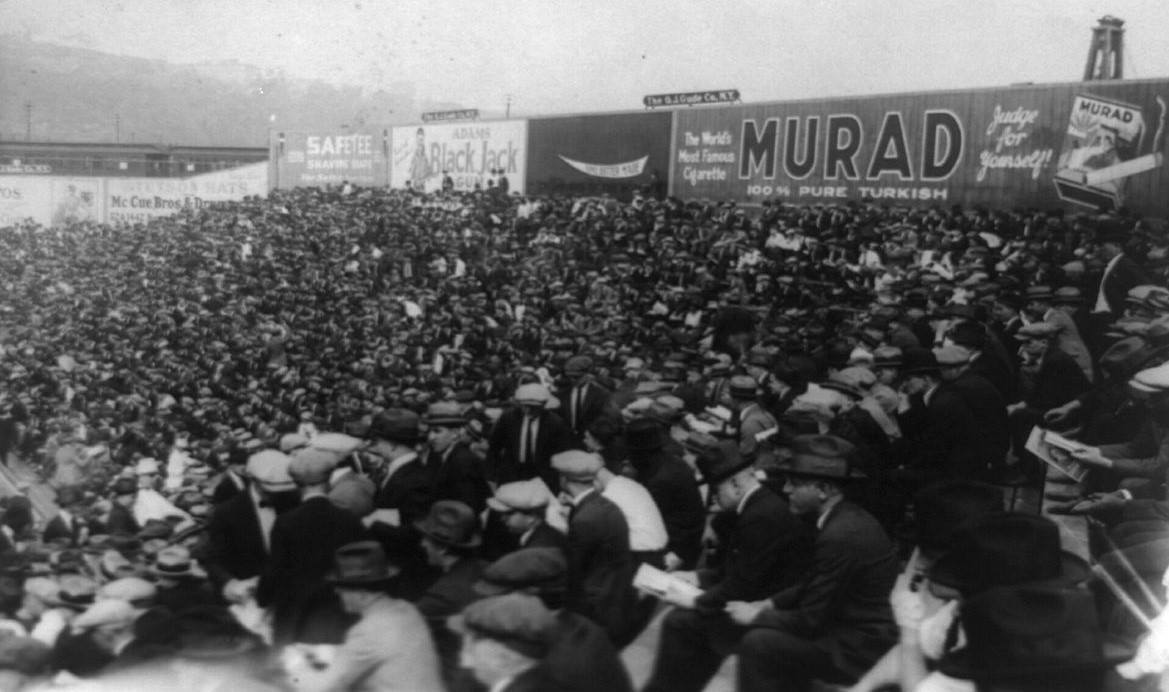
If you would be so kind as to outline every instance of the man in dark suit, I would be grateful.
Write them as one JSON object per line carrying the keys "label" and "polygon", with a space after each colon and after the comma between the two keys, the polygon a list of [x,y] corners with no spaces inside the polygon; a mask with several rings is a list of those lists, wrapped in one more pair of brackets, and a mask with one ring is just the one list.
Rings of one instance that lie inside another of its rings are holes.
{"label": "man in dark suit", "polygon": [[430,628],[445,678],[449,680],[457,671],[459,641],[457,635],[447,628],[447,620],[480,597],[473,588],[487,565],[475,555],[482,541],[478,528],[478,518],[471,508],[461,502],[453,500],[438,500],[431,508],[426,518],[416,523],[415,527],[422,536],[421,544],[430,565],[438,570],[440,575],[414,604]]}
{"label": "man in dark suit", "polygon": [[722,513],[716,524],[721,549],[711,561],[714,566],[696,573],[674,573],[704,589],[700,596],[669,592],[660,595],[663,600],[678,607],[665,618],[653,671],[644,691],[649,692],[698,691],[704,689],[725,657],[732,654],[744,630],[726,617],[724,609],[729,601],[751,601],[762,599],[779,588],[796,583],[807,563],[811,538],[808,530],[790,511],[786,501],[759,483],[750,464],[742,458],[734,441],[720,441],[706,434],[695,433],[688,445],[698,450],[698,465]]}
{"label": "man in dark suit", "polygon": [[568,579],[565,603],[567,608],[588,617],[602,627],[617,647],[625,646],[635,633],[635,594],[632,587],[635,563],[630,547],[628,525],[619,508],[598,491],[595,484],[597,473],[604,467],[599,455],[577,450],[570,450],[553,455],[551,462],[554,469],[560,474],[562,491],[571,498],[567,541]]}
{"label": "man in dark suit", "polygon": [[260,605],[273,608],[273,636],[275,642],[340,643],[348,624],[336,596],[325,582],[325,576],[333,565],[334,555],[341,546],[366,538],[365,528],[354,514],[332,504],[327,495],[328,481],[339,460],[334,452],[307,448],[298,451],[289,464],[288,472],[301,491],[301,503],[295,508],[277,517],[272,529],[270,560],[258,583],[257,601]]}
{"label": "man in dark suit", "polygon": [[491,432],[486,460],[488,479],[498,484],[539,477],[551,488],[557,487],[558,477],[550,465],[551,455],[574,447],[572,431],[561,417],[545,408],[550,396],[548,389],[539,383],[522,384],[516,389],[515,400],[518,406],[503,413]]}
{"label": "man in dark suit", "polygon": [[981,433],[982,452],[987,462],[992,478],[1001,478],[1010,446],[1009,425],[1007,415],[1007,403],[997,388],[981,375],[973,371],[972,352],[960,346],[946,346],[934,351],[939,363],[941,379],[953,388],[967,405],[978,429]]}
{"label": "man in dark suit", "polygon": [[896,641],[897,632],[888,599],[898,574],[898,561],[892,544],[873,515],[844,499],[843,487],[859,476],[849,463],[854,447],[843,439],[824,435],[805,435],[793,440],[793,458],[781,468],[787,479],[784,489],[794,513],[815,517],[817,530],[812,563],[802,581],[761,602],[732,602],[726,607],[734,621],[749,628],[739,645],[738,689],[745,692],[806,689],[817,678],[835,684],[850,684],[862,674]]}
{"label": "man in dark suit", "polygon": [[76,513],[82,501],[82,494],[80,489],[74,486],[66,486],[58,489],[56,502],[60,510],[46,525],[42,534],[42,539],[46,544],[56,540],[66,543],[69,547],[79,547],[84,545],[90,533],[90,528],[87,521]]}
{"label": "man in dark suit", "polygon": [[905,500],[926,484],[943,478],[981,480],[986,476],[987,462],[980,454],[983,432],[977,428],[973,415],[963,399],[950,385],[942,382],[937,359],[933,351],[926,349],[907,349],[903,356],[903,389],[910,397],[910,408],[898,416],[903,436],[899,456],[904,462],[894,473],[894,484],[901,489]]}
{"label": "man in dark suit", "polygon": [[110,511],[106,521],[106,533],[110,535],[137,535],[141,528],[133,513],[133,507],[137,496],[138,488],[137,479],[123,477],[116,480],[112,489],[113,498]]}
{"label": "man in dark suit", "polygon": [[[1018,384],[1018,376],[1014,366],[1015,358],[1013,352],[1009,352],[993,338],[986,327],[980,322],[972,320],[962,320],[950,327],[946,333],[945,341],[962,347],[970,351],[970,360],[965,371],[986,379],[999,393],[1001,398],[1008,402],[1016,396]],[[1013,349],[1015,343],[1013,338],[1010,343]]]}
{"label": "man in dark suit", "polygon": [[233,580],[241,581],[258,577],[263,571],[270,556],[270,535],[277,516],[277,505],[283,504],[275,497],[297,492],[297,487],[288,471],[291,460],[288,456],[273,450],[265,450],[251,456],[247,463],[248,489],[217,505],[208,524],[208,539],[207,548],[202,561],[213,583],[220,589]]}
{"label": "man in dark suit", "polygon": [[518,549],[529,548],[552,548],[564,551],[568,545],[565,535],[547,523],[546,512],[550,498],[547,487],[537,479],[523,480],[501,485],[487,502],[489,508],[506,530],[493,537],[492,545],[485,545],[485,553],[497,558]]}
{"label": "man in dark suit", "polygon": [[701,542],[706,520],[706,513],[694,474],[682,459],[671,454],[665,448],[665,432],[661,423],[651,418],[642,418],[629,422],[625,435],[629,458],[635,473],[634,478],[647,489],[661,513],[669,539],[667,547],[667,562],[672,562],[674,567],[693,569],[701,550]]}
{"label": "man in dark suit", "polygon": [[1125,302],[1129,290],[1139,285],[1153,283],[1138,263],[1124,253],[1125,246],[1132,238],[1132,233],[1118,227],[1110,227],[1100,230],[1097,241],[1101,243],[1100,254],[1107,262],[1098,282],[1087,291],[1088,310],[1090,314],[1091,333],[1086,335],[1095,353],[1102,353],[1105,348],[1105,335],[1111,323],[1124,314]]}
{"label": "man in dark suit", "polygon": [[611,406],[612,393],[596,381],[593,375],[593,359],[587,356],[574,356],[566,361],[564,369],[564,386],[555,393],[560,400],[564,418],[578,441],[583,440],[584,434],[593,421],[599,417],[608,413],[616,413],[615,407]]}
{"label": "man in dark suit", "polygon": [[454,402],[440,402],[429,406],[425,420],[427,427],[427,447],[422,462],[430,476],[430,495],[433,500],[456,500],[468,505],[477,513],[482,512],[490,492],[482,465],[473,452],[459,439],[466,422],[460,406]]}
{"label": "man in dark suit", "polygon": [[1082,370],[1070,356],[1053,345],[1058,333],[1058,327],[1049,322],[1035,322],[1020,329],[1016,337],[1024,343],[1020,349],[1023,358],[1021,396],[1021,401],[1010,404],[1008,411],[1012,441],[1016,454],[1025,460],[1024,471],[1034,483],[1043,477],[1044,464],[1024,449],[1033,426],[1041,423],[1046,412],[1071,402],[1088,390],[1091,385]]}
{"label": "man in dark suit", "polygon": [[241,444],[237,444],[227,453],[226,468],[223,473],[213,492],[212,499],[213,504],[217,505],[243,493],[247,489],[248,479],[246,467],[251,452],[261,451],[257,447],[247,448]]}

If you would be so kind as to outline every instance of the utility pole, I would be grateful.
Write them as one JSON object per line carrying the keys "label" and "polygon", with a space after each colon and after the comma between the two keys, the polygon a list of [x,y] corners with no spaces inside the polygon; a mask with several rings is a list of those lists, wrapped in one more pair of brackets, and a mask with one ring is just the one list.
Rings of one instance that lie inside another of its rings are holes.
{"label": "utility pole", "polygon": [[26,115],[26,142],[31,142],[32,117],[32,109],[33,107],[31,101],[26,101],[25,107]]}
{"label": "utility pole", "polygon": [[510,110],[512,98],[512,94],[508,94],[506,98],[506,112],[505,117],[510,118]]}
{"label": "utility pole", "polygon": [[120,143],[120,114],[115,113],[115,143]]}

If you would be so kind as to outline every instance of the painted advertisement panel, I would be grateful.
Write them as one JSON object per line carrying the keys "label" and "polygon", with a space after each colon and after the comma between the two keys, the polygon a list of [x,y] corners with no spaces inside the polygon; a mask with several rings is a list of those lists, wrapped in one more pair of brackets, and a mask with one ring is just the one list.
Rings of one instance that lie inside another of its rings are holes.
{"label": "painted advertisement panel", "polygon": [[353,131],[347,129],[340,131],[283,131],[270,133],[270,159],[272,163],[272,186],[280,188],[305,187],[322,187],[347,182],[361,186],[385,186],[388,181],[387,154],[389,146],[389,130],[367,130]]}
{"label": "painted advertisement panel", "polygon": [[672,192],[681,197],[759,201],[766,199],[803,203],[869,198],[894,204],[965,204],[1112,209],[1122,206],[1161,216],[1169,212],[1168,178],[1164,166],[1164,131],[1169,79],[1122,82],[1101,82],[750,105],[676,112],[672,153]]}
{"label": "painted advertisement panel", "polygon": [[533,194],[597,195],[607,193],[626,201],[636,190],[645,190],[659,196],[663,193],[668,179],[671,115],[667,112],[611,114],[532,119],[528,127],[528,191]]}
{"label": "painted advertisement panel", "polygon": [[52,213],[52,200],[53,190],[52,179],[47,177],[15,176],[0,176],[0,227],[12,226],[30,219],[41,225],[49,225]]}
{"label": "painted advertisement panel", "polygon": [[455,190],[464,191],[487,188],[489,180],[498,178],[500,169],[507,178],[510,192],[524,192],[526,183],[527,143],[527,120],[483,121],[459,123],[432,123],[393,128],[390,179],[392,187],[436,191],[441,189],[444,174],[451,177]]}
{"label": "painted advertisement panel", "polygon": [[185,178],[106,178],[106,219],[111,223],[139,223],[187,209],[200,209],[224,202],[241,200],[252,195],[265,196],[268,190],[268,163],[262,162]]}

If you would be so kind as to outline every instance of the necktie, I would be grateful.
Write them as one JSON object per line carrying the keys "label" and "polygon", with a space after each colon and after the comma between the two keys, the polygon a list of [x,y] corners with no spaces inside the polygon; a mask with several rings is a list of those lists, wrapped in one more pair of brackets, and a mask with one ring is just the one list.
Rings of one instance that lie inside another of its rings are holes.
{"label": "necktie", "polygon": [[523,442],[524,449],[523,459],[524,463],[529,463],[534,462],[536,453],[536,423],[534,418],[525,418],[525,434]]}
{"label": "necktie", "polygon": [[575,389],[573,394],[572,417],[572,425],[574,429],[578,429],[582,415],[582,409],[584,394],[584,387],[580,386]]}

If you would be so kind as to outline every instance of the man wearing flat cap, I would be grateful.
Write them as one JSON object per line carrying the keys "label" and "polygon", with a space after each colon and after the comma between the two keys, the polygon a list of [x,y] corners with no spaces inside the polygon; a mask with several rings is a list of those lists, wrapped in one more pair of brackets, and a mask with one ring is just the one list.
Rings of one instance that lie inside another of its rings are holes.
{"label": "man wearing flat cap", "polygon": [[888,600],[900,567],[892,543],[873,515],[844,498],[845,487],[862,477],[850,465],[855,449],[843,439],[825,435],[807,435],[794,438],[792,459],[780,469],[788,478],[785,488],[793,512],[815,518],[817,533],[812,562],[802,581],[760,602],[731,602],[726,608],[735,622],[750,627],[739,645],[739,690],[804,689],[815,678],[838,684],[853,682],[896,641],[897,632]]}
{"label": "man wearing flat cap", "polygon": [[786,501],[761,484],[733,442],[698,433],[687,441],[720,512],[713,524],[720,546],[706,568],[696,573],[674,573],[705,590],[697,597],[667,592],[661,599],[677,607],[665,619],[651,678],[644,689],[648,692],[703,690],[725,657],[733,653],[744,629],[729,620],[724,610],[728,601],[755,601],[773,593],[777,586],[795,584],[808,561],[810,538],[808,530],[791,511]]}
{"label": "man wearing flat cap", "polygon": [[546,387],[538,383],[527,383],[517,387],[514,398],[515,406],[502,413],[491,434],[486,461],[488,480],[498,484],[539,477],[552,489],[557,487],[558,477],[549,464],[552,455],[576,446],[571,429],[559,415],[545,408],[551,397]]}
{"label": "man wearing flat cap", "polygon": [[216,505],[208,525],[208,548],[203,562],[216,589],[222,589],[234,581],[233,588],[241,582],[257,578],[269,563],[271,533],[278,513],[292,508],[299,500],[297,487],[288,471],[291,460],[287,455],[273,450],[264,450],[252,455],[247,461],[245,490]]}
{"label": "man wearing flat cap", "polygon": [[536,597],[520,594],[510,594],[483,599],[469,606],[453,624],[464,634],[460,658],[461,664],[473,673],[474,677],[493,692],[540,692],[554,688],[549,674],[542,662],[547,655],[555,636],[556,622],[554,615]]}
{"label": "man wearing flat cap", "polygon": [[1026,289],[1027,302],[1024,309],[1027,316],[1032,320],[1031,324],[1042,322],[1054,327],[1051,335],[1053,348],[1069,356],[1077,365],[1090,382],[1093,378],[1093,369],[1092,358],[1074,320],[1070,314],[1054,306],[1055,293],[1050,286],[1033,286]]}
{"label": "man wearing flat cap", "polygon": [[567,562],[562,551],[554,548],[524,548],[500,558],[486,568],[476,590],[484,596],[495,596],[510,593],[523,593],[537,596],[554,614],[556,626],[545,664],[554,684],[549,689],[573,690],[577,692],[628,692],[633,689],[632,682],[618,651],[601,628],[586,617],[562,607],[567,569]]}
{"label": "man wearing flat cap", "polygon": [[758,401],[758,384],[754,378],[748,375],[737,375],[730,378],[729,389],[733,409],[732,426],[736,431],[740,454],[754,463],[758,461],[761,454],[770,454],[771,448],[769,443],[761,442],[758,438],[759,434],[777,427],[777,421]]}
{"label": "man wearing flat cap", "polygon": [[500,555],[522,548],[553,548],[564,550],[566,546],[565,535],[546,522],[546,510],[551,499],[550,490],[538,478],[504,484],[498,487],[492,497],[487,499],[488,508],[500,518],[511,541],[506,541],[500,536],[494,537],[499,545],[484,546],[488,555]]}
{"label": "man wearing flat cap", "polygon": [[276,642],[336,643],[344,629],[344,620],[334,596],[325,584],[324,577],[332,566],[335,552],[342,546],[366,538],[366,530],[360,520],[351,513],[334,505],[328,498],[328,484],[330,476],[340,460],[337,453],[305,447],[291,458],[287,471],[301,492],[301,503],[295,508],[277,517],[272,529],[270,558],[258,584],[257,601],[260,605],[273,608],[273,637]]}
{"label": "man wearing flat cap", "polygon": [[483,511],[490,489],[486,480],[481,462],[460,438],[467,422],[460,406],[455,402],[438,402],[430,405],[424,418],[427,428],[427,446],[421,462],[430,474],[431,494],[434,500],[454,500],[464,503],[478,513]]}
{"label": "man wearing flat cap", "polygon": [[620,509],[597,490],[596,481],[603,464],[598,455],[578,450],[569,450],[554,455],[550,463],[560,475],[560,488],[570,499],[567,540],[568,576],[566,607],[591,619],[602,627],[617,646],[625,646],[635,635],[635,594],[632,587],[635,563],[630,547],[628,525]]}

